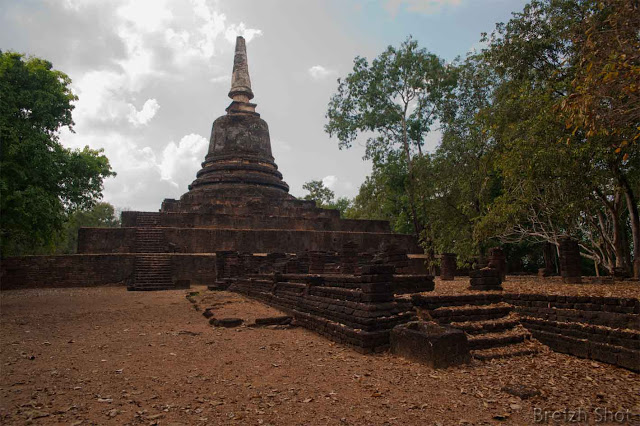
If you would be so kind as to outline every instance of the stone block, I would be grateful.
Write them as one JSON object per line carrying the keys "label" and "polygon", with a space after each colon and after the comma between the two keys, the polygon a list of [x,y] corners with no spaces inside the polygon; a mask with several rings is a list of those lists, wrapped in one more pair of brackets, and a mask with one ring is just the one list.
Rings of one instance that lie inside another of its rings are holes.
{"label": "stone block", "polygon": [[392,353],[427,365],[433,368],[444,368],[469,362],[470,356],[467,338],[463,331],[448,327],[439,325],[433,322],[414,321],[399,325],[393,328],[390,335],[390,345]]}

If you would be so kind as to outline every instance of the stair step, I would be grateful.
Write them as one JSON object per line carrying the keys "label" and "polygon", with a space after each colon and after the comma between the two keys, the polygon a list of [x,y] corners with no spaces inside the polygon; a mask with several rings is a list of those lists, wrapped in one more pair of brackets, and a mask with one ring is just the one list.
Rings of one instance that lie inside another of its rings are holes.
{"label": "stair step", "polygon": [[479,360],[484,361],[495,359],[501,359],[536,354],[541,350],[538,344],[529,340],[518,344],[503,347],[491,348],[486,349],[472,350],[471,353],[472,357]]}
{"label": "stair step", "polygon": [[526,340],[530,339],[530,334],[525,330],[517,329],[517,328],[507,332],[493,333],[488,333],[469,336],[469,346],[471,350],[480,349],[485,349],[505,346],[523,342]]}
{"label": "stair step", "polygon": [[132,286],[127,288],[128,291],[154,291],[171,290],[175,290],[180,288],[173,286]]}
{"label": "stair step", "polygon": [[488,305],[469,305],[446,307],[438,308],[428,313],[438,322],[442,323],[463,322],[492,320],[505,317],[509,315],[514,307],[505,303],[497,303]]}
{"label": "stair step", "polygon": [[518,319],[511,315],[502,318],[480,321],[452,322],[449,325],[453,327],[464,331],[465,333],[474,335],[478,334],[493,333],[512,329],[517,326],[520,322]]}

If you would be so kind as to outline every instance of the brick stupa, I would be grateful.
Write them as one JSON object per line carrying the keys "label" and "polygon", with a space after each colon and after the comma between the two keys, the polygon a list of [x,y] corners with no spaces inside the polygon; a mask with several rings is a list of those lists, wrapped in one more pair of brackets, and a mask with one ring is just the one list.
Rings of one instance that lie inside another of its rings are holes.
{"label": "brick stupa", "polygon": [[249,75],[245,39],[237,37],[230,95],[232,101],[225,114],[214,121],[207,156],[189,189],[179,200],[165,199],[159,212],[122,212],[121,228],[81,228],[78,240],[78,253],[132,253],[135,257],[134,273],[128,285],[131,290],[148,290],[172,288],[184,280],[206,284],[210,281],[209,265],[216,262],[210,258],[217,252],[232,251],[247,253],[301,253],[313,251],[340,251],[345,244],[355,244],[360,252],[371,252],[386,244],[398,247],[408,253],[422,253],[414,236],[391,233],[388,221],[341,219],[338,211],[318,208],[314,201],[299,200],[289,194],[289,186],[284,182],[272,155],[268,125],[255,110],[256,104],[249,102],[254,98]]}

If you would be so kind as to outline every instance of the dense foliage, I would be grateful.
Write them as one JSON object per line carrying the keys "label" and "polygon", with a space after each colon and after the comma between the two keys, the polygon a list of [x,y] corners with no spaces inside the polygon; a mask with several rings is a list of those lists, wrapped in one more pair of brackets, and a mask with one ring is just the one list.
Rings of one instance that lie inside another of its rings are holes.
{"label": "dense foliage", "polygon": [[312,200],[316,202],[317,207],[329,209],[334,209],[340,211],[341,217],[344,217],[345,213],[351,207],[352,201],[345,197],[335,198],[335,193],[329,188],[325,186],[322,180],[312,180],[303,184],[303,189],[309,193],[302,197],[306,200]]}
{"label": "dense foliage", "polygon": [[70,214],[63,226],[62,232],[59,235],[58,239],[55,243],[55,252],[61,254],[77,254],[78,234],[79,229],[83,227],[119,227],[120,221],[116,214],[114,206],[105,202],[97,202],[94,206],[86,210],[77,210]]}
{"label": "dense foliage", "polygon": [[36,58],[25,58],[22,54],[0,51],[0,239],[2,255],[35,253],[51,251],[69,214],[79,209],[90,209],[101,196],[104,178],[114,175],[107,159],[99,150],[93,150],[87,147],[81,150],[74,150],[63,147],[58,140],[59,130],[64,127],[73,129],[72,110],[76,97],[71,91],[69,77],[63,73],[53,69],[50,62]]}
{"label": "dense foliage", "polygon": [[[630,274],[640,261],[640,225],[638,219],[638,198],[640,194],[639,114],[640,44],[638,4],[631,0],[533,0],[505,24],[498,24],[493,32],[482,36],[486,49],[445,66],[410,38],[397,49],[390,47],[369,65],[364,58],[355,58],[353,72],[339,82],[338,90],[329,104],[327,132],[337,136],[341,147],[349,147],[356,135],[367,135],[367,158],[373,160],[373,172],[365,181],[347,214],[351,217],[389,219],[397,231],[413,232],[417,226],[427,253],[455,251],[463,262],[483,254],[491,245],[502,244],[513,254],[525,249],[550,257],[548,246],[557,246],[560,235],[570,235],[579,241],[583,256],[608,273]],[[437,125],[443,135],[435,152],[422,152],[423,136]],[[408,92],[419,98],[412,104]]]}

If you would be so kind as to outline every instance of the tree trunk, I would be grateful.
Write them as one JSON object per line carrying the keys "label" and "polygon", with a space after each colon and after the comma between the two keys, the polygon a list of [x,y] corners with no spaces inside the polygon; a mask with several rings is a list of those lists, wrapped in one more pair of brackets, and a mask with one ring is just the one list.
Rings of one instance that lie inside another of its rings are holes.
{"label": "tree trunk", "polygon": [[632,189],[628,181],[625,176],[619,173],[619,180],[623,190],[630,218],[633,244],[633,276],[636,280],[640,278],[640,218],[639,214],[638,203],[635,197]]}
{"label": "tree trunk", "polygon": [[550,242],[545,242],[543,248],[543,254],[546,273],[551,274],[557,272],[555,265],[555,255],[554,248],[553,244],[549,243]]}
{"label": "tree trunk", "polygon": [[[416,239],[420,237],[420,228],[417,216],[416,208],[415,204],[414,183],[413,170],[409,144],[408,141],[407,126],[405,117],[403,116],[402,120],[403,132],[403,146],[407,160],[408,172],[408,191],[410,206]],[[405,105],[405,114],[406,116],[407,105]]]}

